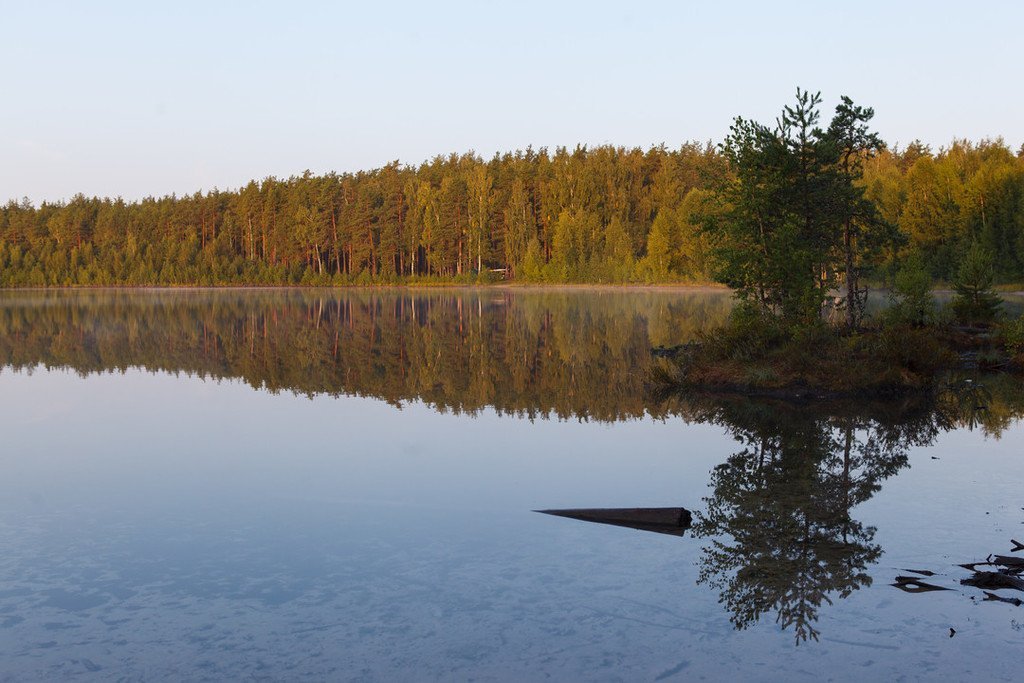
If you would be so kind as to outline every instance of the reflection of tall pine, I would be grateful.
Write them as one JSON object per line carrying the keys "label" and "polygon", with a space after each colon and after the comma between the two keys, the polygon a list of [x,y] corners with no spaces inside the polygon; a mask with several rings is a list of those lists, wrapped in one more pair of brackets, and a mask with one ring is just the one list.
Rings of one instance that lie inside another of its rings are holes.
{"label": "reflection of tall pine", "polygon": [[772,403],[722,401],[720,406],[711,405],[712,421],[726,426],[743,448],[711,472],[712,494],[705,499],[706,509],[695,516],[694,535],[710,539],[701,554],[699,582],[717,589],[736,629],[745,629],[774,611],[776,621],[783,629],[792,629],[797,643],[820,637],[816,625],[821,607],[872,583],[867,568],[878,560],[883,550],[874,541],[875,529],[852,518],[851,509],[875,495],[883,481],[907,465],[908,447],[931,441],[944,418],[927,410],[919,422],[838,418],[801,410],[789,410]]}

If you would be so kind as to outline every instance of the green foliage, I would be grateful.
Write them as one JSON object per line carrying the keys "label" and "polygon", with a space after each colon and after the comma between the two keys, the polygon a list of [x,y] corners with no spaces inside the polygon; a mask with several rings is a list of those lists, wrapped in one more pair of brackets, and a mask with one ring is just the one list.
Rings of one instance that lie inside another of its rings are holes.
{"label": "green foliage", "polygon": [[743,361],[748,361],[764,357],[768,353],[791,339],[793,330],[784,325],[776,316],[768,314],[758,306],[746,302],[742,302],[732,310],[728,321],[724,326],[714,329],[703,338],[704,345],[703,352],[713,358]]}
{"label": "green foliage", "polygon": [[604,276],[605,281],[620,283],[629,282],[634,272],[635,264],[635,258],[629,236],[621,219],[613,217],[606,228],[604,236],[604,257],[605,269]]}
{"label": "green foliage", "polygon": [[661,211],[657,215],[647,236],[646,253],[639,266],[640,273],[645,282],[653,283],[667,281],[670,277],[670,266],[674,250],[673,221],[667,211]]}
{"label": "green foliage", "polygon": [[862,176],[862,160],[882,147],[880,140],[865,127],[874,112],[855,106],[844,97],[827,132],[818,127],[820,96],[798,90],[795,105],[786,107],[774,127],[738,118],[721,148],[730,173],[721,179],[718,194],[723,210],[707,221],[707,230],[712,239],[717,259],[716,278],[736,289],[739,298],[798,325],[818,319],[827,292],[836,285],[835,274],[844,272],[848,285],[848,310],[852,324],[861,308],[856,277],[884,238],[876,232],[873,239],[866,239],[866,227],[877,223],[872,205],[858,184]]}
{"label": "green foliage", "polygon": [[126,201],[77,195],[63,202],[10,201],[0,207],[0,286],[264,284],[269,285],[475,281],[477,274],[501,268],[512,281],[657,282],[704,281],[716,277],[737,287],[748,296],[791,317],[809,317],[827,291],[837,287],[859,302],[863,279],[889,273],[910,253],[918,253],[931,278],[955,281],[964,254],[976,243],[991,253],[995,282],[1024,282],[1024,160],[1001,140],[957,141],[935,152],[920,143],[887,150],[867,128],[872,112],[843,99],[826,131],[818,130],[815,98],[804,94],[774,128],[739,119],[723,148],[691,143],[677,148],[630,149],[610,146],[525,150],[484,159],[472,154],[441,155],[415,167],[395,163],[365,172],[268,178],[234,190]]}
{"label": "green foliage", "polygon": [[979,244],[974,244],[968,251],[961,263],[954,284],[957,293],[952,303],[953,310],[959,321],[966,323],[992,323],[1000,313],[1001,299],[993,288],[995,277],[995,261],[992,253]]}
{"label": "green foliage", "polygon": [[906,259],[896,274],[890,294],[890,306],[882,314],[883,323],[889,325],[907,324],[920,327],[934,321],[936,306],[931,290],[931,280],[920,258],[915,255]]}
{"label": "green foliage", "polygon": [[1011,321],[1004,323],[1000,331],[1003,344],[1009,355],[1019,363],[1024,362],[1024,315]]}
{"label": "green foliage", "polygon": [[948,281],[956,279],[961,255],[977,242],[994,255],[996,279],[1004,281],[1019,280],[1024,273],[1024,157],[1014,154],[1002,139],[977,141],[955,140],[950,146],[935,152],[920,143],[882,153],[865,168],[866,196],[873,201],[887,220],[898,225],[907,242],[907,249],[920,253],[932,277]]}
{"label": "green foliage", "polygon": [[699,171],[711,170],[722,163],[709,145],[687,144],[673,151],[662,146],[648,150],[609,147],[522,151],[485,160],[473,154],[439,156],[415,168],[394,163],[368,172],[300,176],[251,182],[237,191],[150,198],[135,203],[77,196],[70,201],[33,206],[26,201],[6,203],[0,212],[0,286],[273,284],[383,284],[426,281],[463,283],[489,281],[495,270],[514,280],[562,282],[672,282],[702,278],[678,253],[698,251],[692,230],[680,241],[670,224],[667,247],[663,235],[654,237],[655,254],[641,273],[637,265],[658,214],[669,216],[700,181]]}
{"label": "green foliage", "polygon": [[885,325],[877,332],[866,338],[868,342],[864,348],[881,371],[879,376],[894,384],[902,383],[915,387],[928,386],[938,374],[956,366],[956,355],[938,336],[932,328],[901,325]]}
{"label": "green foliage", "polygon": [[529,242],[524,259],[520,268],[523,278],[527,281],[537,282],[542,280],[543,257],[539,240],[535,236]]}
{"label": "green foliage", "polygon": [[713,192],[702,188],[693,188],[685,196],[676,214],[678,239],[678,250],[675,255],[676,265],[675,270],[700,280],[711,280],[712,261],[708,236],[702,230],[702,222],[713,222],[721,209]]}

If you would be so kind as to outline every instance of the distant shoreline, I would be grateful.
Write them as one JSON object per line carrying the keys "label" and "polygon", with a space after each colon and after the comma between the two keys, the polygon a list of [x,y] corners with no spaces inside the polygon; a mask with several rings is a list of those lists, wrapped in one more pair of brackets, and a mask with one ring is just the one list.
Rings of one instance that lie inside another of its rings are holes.
{"label": "distant shoreline", "polygon": [[369,285],[208,285],[86,285],[39,287],[0,287],[0,291],[7,292],[40,291],[98,291],[102,290],[161,291],[220,291],[241,290],[258,291],[293,290],[328,290],[332,291],[367,290],[459,289],[536,290],[554,291],[558,290],[577,291],[673,291],[700,292],[730,292],[729,287],[712,283],[694,284],[681,283],[663,284],[538,283],[516,283],[502,282],[477,284],[451,283],[373,284]]}
{"label": "distant shoreline", "polygon": [[[349,285],[247,285],[233,284],[211,285],[86,285],[27,287],[0,287],[0,292],[48,291],[94,291],[113,290],[136,291],[271,291],[294,290],[360,291],[374,291],[428,290],[435,289],[484,290],[604,291],[657,292],[689,292],[693,293],[732,292],[727,286],[714,283],[619,284],[585,283],[527,283],[499,282],[495,283],[428,283]],[[1024,297],[1024,289],[996,290],[1003,297]],[[933,294],[952,294],[954,290],[947,287],[932,289]],[[872,287],[873,292],[885,291],[885,287]]]}

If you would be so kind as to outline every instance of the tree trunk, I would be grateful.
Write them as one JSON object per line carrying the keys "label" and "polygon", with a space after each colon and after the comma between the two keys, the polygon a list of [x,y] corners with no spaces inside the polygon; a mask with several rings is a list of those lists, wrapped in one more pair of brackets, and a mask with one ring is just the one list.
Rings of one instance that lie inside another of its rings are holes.
{"label": "tree trunk", "polygon": [[333,242],[333,249],[335,258],[336,272],[337,275],[341,275],[342,270],[341,265],[341,260],[338,241],[336,219],[336,213],[332,208],[331,215],[332,234]]}
{"label": "tree trunk", "polygon": [[852,221],[847,218],[844,233],[845,262],[846,272],[846,318],[847,326],[852,330],[858,326],[857,278],[855,270],[852,240]]}

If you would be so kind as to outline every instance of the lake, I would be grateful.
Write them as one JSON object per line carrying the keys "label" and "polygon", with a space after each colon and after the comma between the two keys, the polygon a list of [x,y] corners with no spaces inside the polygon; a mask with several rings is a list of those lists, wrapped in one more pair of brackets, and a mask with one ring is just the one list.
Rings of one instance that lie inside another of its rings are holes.
{"label": "lake", "polygon": [[[1024,387],[1005,378],[961,377],[934,398],[879,404],[845,402],[805,405],[700,395],[660,395],[646,383],[652,347],[682,343],[727,316],[731,299],[721,291],[495,288],[403,290],[0,291],[0,679],[261,680],[911,680],[1017,679],[1024,648],[1024,607],[986,599],[984,590],[959,584],[972,573],[957,565],[1011,553],[1013,539],[1024,542]],[[672,534],[536,513],[534,509],[687,508],[693,517]]]}

